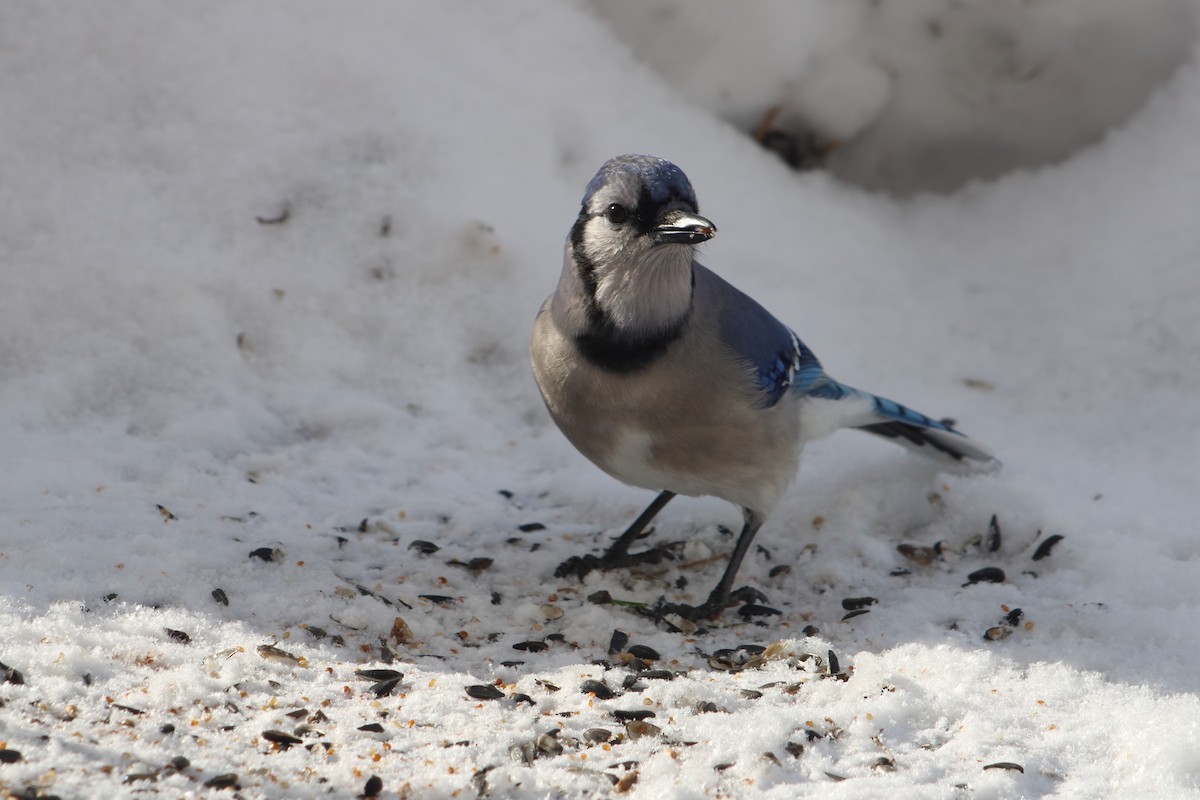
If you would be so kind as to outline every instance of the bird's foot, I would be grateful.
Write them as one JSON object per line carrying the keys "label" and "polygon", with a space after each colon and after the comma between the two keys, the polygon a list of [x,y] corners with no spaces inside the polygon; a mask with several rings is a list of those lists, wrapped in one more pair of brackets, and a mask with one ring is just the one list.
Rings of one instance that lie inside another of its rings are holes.
{"label": "bird's foot", "polygon": [[581,579],[594,570],[604,571],[646,565],[656,565],[666,560],[674,560],[675,556],[671,551],[671,546],[667,545],[636,553],[620,552],[615,553],[611,551],[599,556],[589,554],[571,557],[559,564],[554,573],[556,578],[575,576]]}
{"label": "bird's foot", "polygon": [[745,586],[731,592],[723,593],[714,592],[703,604],[696,606],[686,604],[664,603],[655,608],[655,616],[661,618],[666,615],[673,614],[695,623],[717,618],[728,608],[735,605],[743,604],[756,606],[767,601],[766,596],[758,589],[749,586]]}

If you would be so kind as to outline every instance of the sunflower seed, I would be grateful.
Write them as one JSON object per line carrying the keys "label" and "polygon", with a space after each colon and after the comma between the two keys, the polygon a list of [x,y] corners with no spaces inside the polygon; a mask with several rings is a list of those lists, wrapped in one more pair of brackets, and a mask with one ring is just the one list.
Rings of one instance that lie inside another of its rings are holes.
{"label": "sunflower seed", "polygon": [[590,728],[583,732],[583,739],[588,742],[594,744],[602,744],[611,741],[612,737],[612,733],[606,729],[600,728]]}
{"label": "sunflower seed", "polygon": [[646,645],[636,644],[628,648],[626,652],[635,657],[647,661],[653,661],[661,659],[661,653]]}
{"label": "sunflower seed", "polygon": [[1032,556],[1032,560],[1038,561],[1048,557],[1056,544],[1062,540],[1064,536],[1059,534],[1055,534],[1046,538],[1037,548]]}
{"label": "sunflower seed", "polygon": [[993,514],[989,522],[988,531],[986,538],[986,547],[989,552],[996,552],[1000,549],[1002,540],[1000,527],[998,523],[997,515]]}
{"label": "sunflower seed", "polygon": [[630,739],[639,739],[645,737],[661,735],[661,728],[650,723],[640,720],[634,720],[626,723],[625,728]]}
{"label": "sunflower seed", "polygon": [[580,692],[584,694],[594,694],[597,699],[605,700],[612,699],[616,695],[603,683],[593,679],[589,679],[581,682],[580,687]]}
{"label": "sunflower seed", "polygon": [[285,750],[294,745],[303,743],[301,739],[279,730],[268,730],[262,732],[262,737],[268,741],[278,745],[281,749]]}
{"label": "sunflower seed", "polygon": [[191,644],[191,639],[190,635],[183,631],[165,628],[164,629],[170,639],[181,644]]}
{"label": "sunflower seed", "polygon": [[491,700],[500,699],[505,696],[504,692],[492,685],[470,685],[465,688],[465,693],[473,699],[484,700]]}
{"label": "sunflower seed", "polygon": [[535,744],[538,750],[549,755],[560,755],[564,750],[563,745],[557,740],[558,730],[538,735],[535,740]]}
{"label": "sunflower seed", "polygon": [[1000,583],[1005,582],[1005,574],[1002,569],[995,567],[985,567],[971,573],[967,576],[968,582],[962,585],[965,587],[979,582]]}
{"label": "sunflower seed", "polygon": [[655,712],[645,709],[638,709],[636,710],[614,710],[611,712],[616,719],[623,722],[648,719],[656,716]]}

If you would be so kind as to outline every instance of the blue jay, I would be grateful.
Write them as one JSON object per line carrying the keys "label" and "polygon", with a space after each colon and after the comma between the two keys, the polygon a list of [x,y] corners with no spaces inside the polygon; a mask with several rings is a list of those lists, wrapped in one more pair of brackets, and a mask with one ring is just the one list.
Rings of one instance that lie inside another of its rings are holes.
{"label": "blue jay", "polygon": [[760,592],[747,586],[733,591],[734,578],[755,535],[790,483],[805,442],[842,427],[859,428],[925,453],[955,461],[995,462],[989,450],[945,424],[897,403],[841,384],[827,375],[812,350],[762,306],[693,259],[697,245],[715,236],[715,223],[699,215],[695,193],[686,175],[673,163],[648,155],[623,155],[606,162],[586,187],[581,210],[569,234],[558,288],[542,306],[532,329],[531,354],[536,381],[554,422],[579,451],[608,474],[633,486],[659,491],[657,498],[603,555],[576,556],[559,566],[557,577],[660,560],[665,551],[628,552],[656,514],[676,495],[720,497],[742,508],[744,524],[723,576],[702,605],[665,604],[659,610],[694,620],[712,618],[736,603],[766,601]]}

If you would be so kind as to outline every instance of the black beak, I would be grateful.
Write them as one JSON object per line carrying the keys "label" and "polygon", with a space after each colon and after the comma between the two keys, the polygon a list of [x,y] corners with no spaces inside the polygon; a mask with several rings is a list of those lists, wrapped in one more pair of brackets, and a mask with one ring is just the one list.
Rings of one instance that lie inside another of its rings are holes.
{"label": "black beak", "polygon": [[697,214],[678,209],[666,212],[660,219],[659,224],[651,231],[655,244],[699,244],[712,238],[716,232],[716,226],[709,220]]}

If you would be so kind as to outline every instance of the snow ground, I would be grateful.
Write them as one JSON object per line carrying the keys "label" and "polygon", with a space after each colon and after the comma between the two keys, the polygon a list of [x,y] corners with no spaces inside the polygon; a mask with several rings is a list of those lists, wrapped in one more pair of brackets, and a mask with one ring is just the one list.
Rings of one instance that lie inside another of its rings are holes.
{"label": "snow ground", "polygon": [[[242,798],[353,797],[377,775],[383,797],[589,796],[612,785],[634,797],[1008,797],[1195,796],[1200,780],[1196,430],[1200,430],[1200,225],[1200,71],[1189,62],[1126,124],[1058,166],[899,202],[816,173],[798,175],[641,65],[585,7],[561,4],[161,4],[139,0],[114,8],[53,2],[0,5],[0,175],[0,622],[0,661],[14,670],[0,688],[0,786],[20,797],[210,796],[228,782]],[[704,637],[667,632],[623,605],[587,602],[599,589],[630,603],[702,597],[717,575],[737,511],[713,499],[675,501],[659,519],[657,538],[686,541],[684,563],[649,576],[593,575],[583,585],[551,578],[558,562],[621,530],[650,498],[608,479],[573,451],[548,420],[531,379],[525,347],[532,315],[557,278],[562,243],[587,179],[608,156],[634,150],[667,156],[684,167],[721,232],[701,258],[794,326],[838,378],[956,420],[1006,462],[998,475],[957,476],[872,438],[844,432],[816,444],[741,574],[784,613],[757,624],[731,614]],[[635,679],[635,656],[608,652],[614,628],[661,655],[650,666],[682,675]],[[712,654],[742,644],[772,646],[769,659],[732,672],[711,667]],[[941,558],[926,566],[905,559],[896,545],[945,542]],[[402,671],[392,687],[356,676],[357,668]],[[1006,582],[962,585],[984,566],[1002,568]],[[848,621],[841,600],[866,595],[879,601]],[[979,541],[994,513],[1004,536],[994,553]],[[601,680],[619,696],[605,700],[579,691],[583,680]],[[498,684],[503,700],[470,699],[464,686]],[[611,713],[652,710],[649,730]],[[1065,536],[1045,559],[1030,558],[1049,535]]]}

